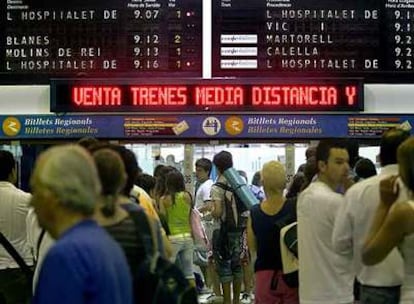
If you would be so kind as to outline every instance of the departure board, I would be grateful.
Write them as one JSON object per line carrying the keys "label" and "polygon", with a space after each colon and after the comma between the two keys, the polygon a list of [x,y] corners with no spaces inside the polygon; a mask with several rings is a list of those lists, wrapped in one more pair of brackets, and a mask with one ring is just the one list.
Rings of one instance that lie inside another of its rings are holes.
{"label": "departure board", "polygon": [[157,76],[162,74],[200,77],[202,72],[202,0],[67,0],[63,1],[49,0],[5,0],[1,2],[0,27],[0,79],[22,79],[26,81],[64,76],[94,76],[105,77],[117,76],[138,77]]}
{"label": "departure board", "polygon": [[414,0],[245,0],[241,1],[231,0],[213,0],[213,49],[212,72],[213,76],[225,76],[330,77],[364,77],[366,82],[414,82]]}

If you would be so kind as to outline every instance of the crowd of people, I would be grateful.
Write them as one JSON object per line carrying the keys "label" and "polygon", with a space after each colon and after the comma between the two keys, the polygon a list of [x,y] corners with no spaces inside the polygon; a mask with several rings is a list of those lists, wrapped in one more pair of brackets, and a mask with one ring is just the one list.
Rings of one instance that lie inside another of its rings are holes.
{"label": "crowd of people", "polygon": [[[284,165],[277,161],[269,161],[255,174],[251,184],[234,185],[225,173],[234,166],[231,153],[220,151],[212,159],[200,158],[195,163],[196,184],[194,193],[187,192],[182,173],[174,166],[158,165],[151,174],[142,172],[133,152],[123,146],[105,143],[90,138],[71,144],[54,146],[41,154],[36,161],[30,182],[31,192],[27,193],[16,187],[16,161],[9,151],[0,152],[0,304],[96,303],[102,304],[163,303],[160,296],[154,301],[150,286],[153,282],[144,275],[145,266],[174,265],[178,271],[176,284],[171,283],[166,288],[180,284],[180,277],[185,281],[183,290],[198,290],[200,303],[248,304],[341,304],[362,303],[410,304],[414,303],[414,173],[414,138],[405,130],[393,128],[383,132],[380,145],[381,170],[378,175],[372,162],[359,156],[354,144],[344,140],[323,140],[306,151],[306,163],[301,166],[292,181],[288,182]],[[167,303],[197,303],[197,298],[183,292],[180,296],[168,299]],[[236,189],[242,186],[251,191],[258,201],[251,207]],[[20,260],[11,254],[7,242],[18,254]],[[213,182],[211,175],[214,165],[217,176]],[[202,274],[195,273],[195,264]]]}

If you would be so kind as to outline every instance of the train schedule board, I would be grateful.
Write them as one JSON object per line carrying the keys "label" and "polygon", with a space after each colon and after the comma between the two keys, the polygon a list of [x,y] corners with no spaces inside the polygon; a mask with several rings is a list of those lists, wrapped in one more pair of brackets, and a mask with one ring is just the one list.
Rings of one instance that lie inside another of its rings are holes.
{"label": "train schedule board", "polygon": [[364,77],[365,82],[414,82],[414,2],[405,0],[267,0],[213,0],[213,43],[212,72],[213,76],[233,76],[322,77]]}
{"label": "train schedule board", "polygon": [[202,42],[202,0],[77,0],[56,1],[52,0],[3,0],[0,5],[0,79],[31,82],[39,79],[47,82],[50,77],[86,77],[90,76],[113,77],[125,76],[132,77],[141,77],[165,75],[177,75],[189,77],[200,77],[202,72],[201,48]]}

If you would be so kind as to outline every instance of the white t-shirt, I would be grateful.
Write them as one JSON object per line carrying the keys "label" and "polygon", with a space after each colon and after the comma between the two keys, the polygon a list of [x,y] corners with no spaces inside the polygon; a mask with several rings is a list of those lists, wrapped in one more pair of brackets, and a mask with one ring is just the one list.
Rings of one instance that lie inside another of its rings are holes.
{"label": "white t-shirt", "polygon": [[325,183],[319,181],[315,181],[299,195],[297,206],[298,230],[299,268],[299,295],[301,304],[340,304],[353,302],[353,284],[355,275],[352,270],[352,265],[347,258],[338,254],[333,250],[332,239],[332,233],[337,212],[345,202],[344,196],[335,192]]}
{"label": "white t-shirt", "polygon": [[213,184],[213,180],[209,179],[205,181],[199,186],[195,195],[195,208],[198,209],[204,206],[207,201],[211,201],[210,192],[211,192],[211,188]]}
{"label": "white t-shirt", "polygon": [[[0,230],[21,256],[28,265],[32,265],[33,261],[30,249],[27,243],[26,218],[28,213],[31,195],[19,189],[9,182],[1,181],[0,184]],[[19,267],[12,257],[7,252],[0,244],[0,269],[13,268],[17,268]]]}
{"label": "white t-shirt", "polygon": [[[383,167],[380,174],[357,183],[348,190],[345,195],[346,203],[341,207],[336,220],[332,239],[335,250],[341,254],[346,254],[350,256],[350,262],[354,263],[356,274],[360,283],[364,285],[382,287],[389,287],[401,285],[403,281],[403,258],[395,247],[382,262],[372,266],[367,266],[362,263],[362,249],[370,228],[380,201],[380,196],[379,187],[380,181],[388,176],[398,174],[398,165],[390,165]],[[405,191],[400,191],[401,194],[400,201],[406,199]],[[402,185],[399,189],[403,189]]]}

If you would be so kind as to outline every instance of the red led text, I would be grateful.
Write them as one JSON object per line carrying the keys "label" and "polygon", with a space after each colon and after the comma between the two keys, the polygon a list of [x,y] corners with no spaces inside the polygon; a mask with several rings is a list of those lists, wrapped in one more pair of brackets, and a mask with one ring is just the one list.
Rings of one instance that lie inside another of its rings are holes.
{"label": "red led text", "polygon": [[236,86],[196,86],[195,89],[195,105],[202,106],[221,106],[225,105],[228,106],[235,106],[244,104],[244,91],[242,87]]}
{"label": "red led text", "polygon": [[76,105],[81,106],[117,106],[121,105],[122,96],[122,92],[120,88],[116,86],[80,86],[75,86],[72,90],[72,100]]}
{"label": "red led text", "polygon": [[137,106],[137,105],[146,106],[167,106],[176,105],[178,106],[187,105],[187,86],[134,86],[129,88],[132,94],[132,105]]}
{"label": "red led text", "polygon": [[357,91],[355,86],[346,86],[345,91],[345,93],[347,97],[348,101],[348,105],[354,105],[355,102],[356,92]]}
{"label": "red led text", "polygon": [[252,105],[257,106],[263,105],[272,106],[332,106],[337,105],[338,99],[338,92],[336,87],[330,86],[252,86]]}

